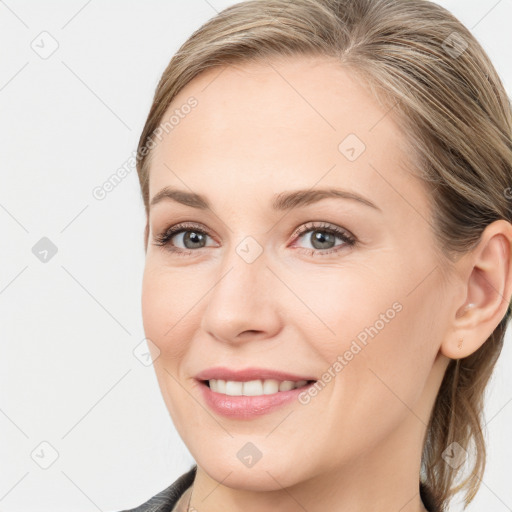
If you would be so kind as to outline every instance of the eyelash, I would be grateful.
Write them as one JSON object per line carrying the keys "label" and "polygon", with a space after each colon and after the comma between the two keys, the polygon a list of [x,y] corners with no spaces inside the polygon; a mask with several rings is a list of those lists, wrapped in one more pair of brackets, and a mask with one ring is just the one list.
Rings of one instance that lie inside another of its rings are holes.
{"label": "eyelash", "polygon": [[[342,240],[344,244],[335,248],[325,250],[302,248],[297,249],[311,256],[318,255],[323,256],[329,254],[338,252],[345,247],[353,247],[357,242],[354,236],[334,225],[323,223],[310,222],[306,224],[296,232],[294,241],[310,231],[316,231],[325,232],[334,235]],[[174,247],[169,244],[170,240],[176,235],[183,232],[193,231],[202,235],[210,236],[208,232],[202,229],[196,224],[183,222],[167,229],[162,233],[155,237],[154,245],[166,247],[166,250],[179,256],[185,256],[204,248],[188,250]]]}

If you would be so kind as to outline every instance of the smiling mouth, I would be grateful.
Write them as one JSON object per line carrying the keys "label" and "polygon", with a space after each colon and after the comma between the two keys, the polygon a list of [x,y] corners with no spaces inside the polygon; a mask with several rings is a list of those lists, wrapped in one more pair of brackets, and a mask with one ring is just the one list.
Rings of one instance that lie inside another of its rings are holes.
{"label": "smiling mouth", "polygon": [[202,384],[208,387],[214,392],[230,396],[257,396],[274,394],[289,391],[295,389],[306,387],[316,382],[316,380],[311,380],[289,381],[290,380],[281,381],[274,379],[260,379],[248,381],[228,381],[220,379],[201,380]]}

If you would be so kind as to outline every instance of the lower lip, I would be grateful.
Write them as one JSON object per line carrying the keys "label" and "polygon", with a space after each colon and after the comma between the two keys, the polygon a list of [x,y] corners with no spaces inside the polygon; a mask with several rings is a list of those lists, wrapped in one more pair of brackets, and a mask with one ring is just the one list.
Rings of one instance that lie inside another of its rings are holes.
{"label": "lower lip", "polygon": [[287,391],[282,391],[268,395],[250,396],[232,396],[212,391],[206,383],[200,381],[200,388],[206,403],[213,411],[221,415],[233,418],[244,419],[250,419],[256,416],[267,414],[297,399],[298,395],[310,387],[315,384],[313,383]]}

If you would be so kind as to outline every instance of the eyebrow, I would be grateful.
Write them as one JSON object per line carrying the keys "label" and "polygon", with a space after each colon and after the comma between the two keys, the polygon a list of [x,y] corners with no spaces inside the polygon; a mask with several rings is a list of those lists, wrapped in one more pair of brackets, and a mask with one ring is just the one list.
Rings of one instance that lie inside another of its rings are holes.
{"label": "eyebrow", "polygon": [[[283,192],[273,197],[272,208],[277,211],[287,211],[302,206],[308,205],[326,198],[334,198],[352,200],[380,211],[383,211],[380,208],[368,199],[358,194],[346,190],[329,188],[330,189],[313,189],[299,190],[288,192]],[[199,194],[170,187],[164,187],[151,199],[150,206],[153,206],[165,200],[171,200],[190,207],[202,210],[210,209],[210,204],[208,200],[205,196]]]}

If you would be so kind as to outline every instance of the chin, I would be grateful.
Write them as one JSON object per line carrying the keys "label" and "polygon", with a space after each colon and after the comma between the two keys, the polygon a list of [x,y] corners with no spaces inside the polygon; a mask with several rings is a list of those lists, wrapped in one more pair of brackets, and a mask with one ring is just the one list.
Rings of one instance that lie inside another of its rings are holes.
{"label": "chin", "polygon": [[[264,455],[252,467],[248,467],[238,459],[236,453],[245,442],[236,439],[231,441],[236,447],[232,458],[225,455],[219,456],[219,450],[213,449],[206,454],[204,450],[199,457],[193,456],[197,464],[209,477],[225,486],[235,489],[241,489],[253,491],[267,491],[280,490],[284,487],[289,487],[309,477],[299,473],[303,467],[300,456],[295,459],[289,459],[291,451],[285,450],[282,456],[274,451],[270,451],[271,455]],[[312,467],[308,466],[309,472]]]}

